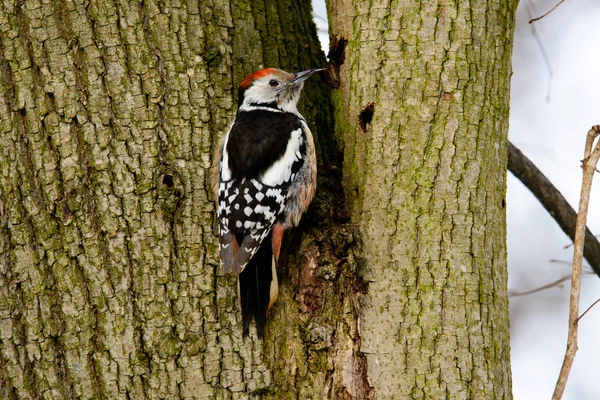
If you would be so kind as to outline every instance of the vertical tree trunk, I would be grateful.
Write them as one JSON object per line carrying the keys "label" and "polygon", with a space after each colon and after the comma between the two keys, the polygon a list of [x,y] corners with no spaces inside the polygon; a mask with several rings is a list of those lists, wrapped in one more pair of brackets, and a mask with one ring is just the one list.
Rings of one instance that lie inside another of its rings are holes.
{"label": "vertical tree trunk", "polygon": [[[0,5],[0,160],[2,184],[0,190],[0,396],[4,398],[244,398],[272,386],[273,375],[265,361],[261,342],[241,339],[234,278],[221,276],[216,257],[212,197],[209,180],[213,147],[234,116],[237,83],[246,74],[263,66],[279,66],[293,70],[317,66],[322,60],[308,1],[121,1],[4,1]],[[308,107],[309,122],[327,119],[328,109],[313,111]]]}
{"label": "vertical tree trunk", "polygon": [[[360,351],[366,355],[368,380],[377,398],[416,399],[511,398],[506,256],[505,186],[512,38],[517,1],[467,2],[405,0],[398,3],[331,0],[329,4],[331,34],[348,39],[345,61],[341,69],[341,91],[335,96],[336,128],[344,149],[344,186],[353,222],[357,223],[362,262],[361,274],[368,283],[366,293],[360,297]],[[367,106],[373,102],[372,120]]]}
{"label": "vertical tree trunk", "polygon": [[[209,173],[213,147],[234,117],[237,84],[244,75],[265,66],[296,70],[324,65],[307,0],[110,1],[5,1],[0,4],[0,304],[0,398],[7,398],[338,398],[509,398],[504,199],[510,53],[515,2],[448,6],[406,0],[396,7],[341,0],[329,2],[333,33],[350,40],[341,72],[341,91],[333,91],[337,114],[334,138],[330,92],[316,77],[307,82],[301,105],[316,138],[320,170],[317,197],[299,230],[286,236],[280,268],[280,299],[271,314],[264,342],[251,338],[242,341],[234,278],[219,274]],[[374,119],[360,128],[359,113],[368,102],[374,102]]]}

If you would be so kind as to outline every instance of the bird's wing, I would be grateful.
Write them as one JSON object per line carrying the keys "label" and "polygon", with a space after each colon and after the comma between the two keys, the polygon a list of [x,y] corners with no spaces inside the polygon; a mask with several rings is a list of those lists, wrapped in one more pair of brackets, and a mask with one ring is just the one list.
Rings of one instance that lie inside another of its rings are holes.
{"label": "bird's wing", "polygon": [[284,189],[267,186],[254,179],[250,180],[244,180],[238,183],[234,180],[227,182],[220,182],[219,187],[219,205],[218,210],[220,234],[220,249],[221,259],[224,271],[238,275],[244,268],[250,259],[256,252],[264,239],[270,231],[277,218],[284,211],[286,197]]}
{"label": "bird's wing", "polygon": [[225,272],[239,274],[259,248],[261,243],[271,230],[277,218],[284,212],[288,189],[304,162],[303,157],[305,146],[305,135],[301,128],[293,131],[284,151],[278,160],[256,178],[238,180],[233,178],[228,167],[228,154],[224,151],[223,156],[218,193],[219,200],[218,211],[220,234],[220,247],[221,261]]}

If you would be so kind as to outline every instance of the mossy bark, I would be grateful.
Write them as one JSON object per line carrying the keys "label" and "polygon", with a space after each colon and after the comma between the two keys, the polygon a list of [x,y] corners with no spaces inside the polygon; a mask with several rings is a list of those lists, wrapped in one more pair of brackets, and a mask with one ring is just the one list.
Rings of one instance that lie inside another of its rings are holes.
{"label": "mossy bark", "polygon": [[[234,117],[237,84],[246,74],[265,66],[294,71],[322,66],[325,61],[319,47],[308,0],[250,1],[26,1],[0,3],[0,398],[275,398],[492,398],[509,397],[504,198],[508,88],[514,3],[446,6],[405,2],[404,7],[345,1],[329,3],[333,33],[349,38],[340,91],[331,91],[316,76],[307,82],[300,107],[315,135],[320,169],[318,194],[300,228],[286,235],[280,266],[280,298],[269,316],[265,340],[242,339],[234,278],[219,273],[210,174],[214,147]],[[374,102],[374,119],[361,131],[357,118],[365,103]],[[334,127],[332,97],[337,104]]]}
{"label": "mossy bark", "polygon": [[[4,399],[41,398],[240,398],[274,388],[272,366],[258,340],[242,340],[234,279],[219,273],[210,178],[213,149],[234,117],[238,83],[245,74],[267,65],[296,71],[324,64],[308,1],[118,1],[4,1],[0,4],[0,267],[0,397]],[[317,121],[328,121],[329,106],[317,111],[313,104],[325,93],[309,83],[306,115],[318,136]]]}
{"label": "mossy bark", "polygon": [[[366,355],[368,380],[377,398],[404,399],[498,399],[511,397],[509,330],[507,292],[505,195],[506,187],[507,141],[512,40],[517,1],[414,1],[386,2],[351,0],[329,0],[330,34],[349,40],[340,74],[342,85],[335,98],[337,136],[344,148],[343,184],[353,223],[357,224],[363,277],[367,284],[366,293],[360,297],[360,351]],[[372,103],[372,119],[366,114],[368,103]]]}

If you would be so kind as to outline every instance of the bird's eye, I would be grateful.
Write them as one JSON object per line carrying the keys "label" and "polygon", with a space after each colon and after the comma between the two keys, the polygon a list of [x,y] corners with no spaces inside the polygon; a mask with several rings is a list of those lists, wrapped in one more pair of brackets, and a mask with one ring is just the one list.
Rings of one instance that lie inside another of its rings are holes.
{"label": "bird's eye", "polygon": [[269,81],[269,85],[272,87],[275,87],[279,85],[279,82],[277,80],[273,79]]}

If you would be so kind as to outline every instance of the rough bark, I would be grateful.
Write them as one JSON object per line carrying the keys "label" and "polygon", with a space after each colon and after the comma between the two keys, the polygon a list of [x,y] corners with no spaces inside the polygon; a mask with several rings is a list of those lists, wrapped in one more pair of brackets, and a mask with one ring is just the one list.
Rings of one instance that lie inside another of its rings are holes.
{"label": "rough bark", "polygon": [[219,273],[209,172],[213,147],[234,117],[237,84],[245,74],[266,66],[294,71],[324,64],[307,0],[253,1],[25,1],[0,3],[0,276],[0,397],[5,398],[391,398],[509,398],[504,199],[510,51],[515,3],[438,6],[436,2],[403,2],[397,5],[342,1],[329,3],[333,33],[349,38],[340,91],[333,91],[337,114],[334,134],[329,90],[316,77],[307,83],[301,107],[316,137],[320,171],[317,197],[298,230],[286,235],[280,268],[280,297],[270,316],[265,340],[242,339],[234,280]]}
{"label": "rough bark", "polygon": [[[272,367],[277,361],[267,357],[259,340],[242,340],[233,278],[220,275],[215,249],[214,219],[209,180],[212,149],[234,116],[237,83],[246,74],[265,65],[297,70],[323,64],[308,1],[120,1],[3,1],[0,6],[0,160],[2,184],[0,190],[0,393],[1,398],[241,398],[269,390],[276,392]],[[327,125],[329,107],[315,108],[314,103],[324,104],[324,92],[308,82],[305,114],[318,137],[319,126]]]}
{"label": "rough bark", "polygon": [[359,296],[359,324],[360,350],[367,359],[366,376],[376,398],[413,399],[511,398],[509,331],[507,291],[505,197],[507,157],[507,140],[512,39],[517,1],[459,2],[402,0],[397,2],[330,0],[330,33],[349,40],[340,73],[341,89],[335,96],[336,132],[344,150],[343,185],[360,246],[362,278],[367,282],[365,295]]}

